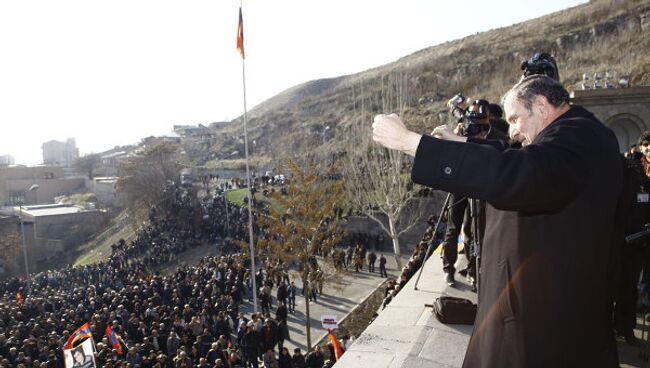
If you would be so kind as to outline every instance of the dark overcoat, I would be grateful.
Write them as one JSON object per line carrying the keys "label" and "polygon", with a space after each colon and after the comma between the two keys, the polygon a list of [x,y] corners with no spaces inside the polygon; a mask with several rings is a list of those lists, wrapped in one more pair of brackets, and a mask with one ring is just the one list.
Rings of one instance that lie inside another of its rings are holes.
{"label": "dark overcoat", "polygon": [[412,181],[443,190],[485,200],[489,203],[482,255],[478,314],[463,364],[464,368],[553,367],[619,367],[611,319],[611,284],[615,268],[614,225],[619,195],[622,187],[622,168],[616,137],[586,109],[574,106],[539,133],[531,144],[522,149],[501,150],[489,145],[451,142],[423,136],[418,147],[412,172]]}

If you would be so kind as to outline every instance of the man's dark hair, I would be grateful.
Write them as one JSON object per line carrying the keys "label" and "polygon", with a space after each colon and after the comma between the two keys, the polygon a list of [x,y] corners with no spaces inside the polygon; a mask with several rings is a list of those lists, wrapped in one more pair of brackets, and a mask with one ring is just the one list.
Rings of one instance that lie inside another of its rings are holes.
{"label": "man's dark hair", "polygon": [[557,81],[545,75],[530,75],[522,80],[510,89],[504,96],[502,100],[502,105],[510,94],[514,94],[515,98],[525,106],[527,110],[532,111],[532,106],[534,101],[537,96],[544,96],[553,107],[559,107],[569,103],[569,94],[563,86]]}
{"label": "man's dark hair", "polygon": [[646,141],[650,142],[650,130],[645,130],[647,131],[642,132],[638,140],[638,144],[641,145],[641,142]]}

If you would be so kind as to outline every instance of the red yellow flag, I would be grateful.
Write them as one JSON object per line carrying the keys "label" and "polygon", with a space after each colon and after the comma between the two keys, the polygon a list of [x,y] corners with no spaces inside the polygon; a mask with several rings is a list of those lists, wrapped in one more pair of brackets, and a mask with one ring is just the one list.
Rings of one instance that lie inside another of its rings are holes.
{"label": "red yellow flag", "polygon": [[91,338],[92,336],[89,323],[85,323],[72,333],[68,339],[65,345],[64,349],[70,349],[74,347],[74,343],[84,338]]}
{"label": "red yellow flag", "polygon": [[241,7],[240,6],[239,13],[239,19],[237,33],[237,48],[239,51],[241,55],[242,59],[245,59],[244,43],[244,41],[243,20],[242,11]]}
{"label": "red yellow flag", "polygon": [[16,297],[16,299],[18,303],[22,302],[23,298],[22,293],[21,291],[18,291]]}
{"label": "red yellow flag", "polygon": [[332,345],[333,346],[336,360],[337,362],[343,354],[343,351],[338,340],[331,330],[328,330],[328,334],[329,340]]}

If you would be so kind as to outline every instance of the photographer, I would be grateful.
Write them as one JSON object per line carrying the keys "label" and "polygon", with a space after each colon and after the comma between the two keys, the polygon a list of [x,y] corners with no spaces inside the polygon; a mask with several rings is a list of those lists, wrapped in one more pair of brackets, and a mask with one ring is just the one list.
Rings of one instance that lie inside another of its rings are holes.
{"label": "photographer", "polygon": [[387,148],[399,150],[415,157],[412,172],[412,181],[434,188],[485,200],[488,204],[479,294],[479,304],[474,328],[463,364],[463,368],[546,367],[619,367],[611,317],[611,290],[604,286],[615,277],[615,266],[611,261],[618,250],[611,242],[617,234],[614,227],[619,197],[622,191],[623,171],[615,135],[590,112],[581,107],[569,104],[569,94],[556,80],[542,75],[530,75],[509,90],[503,98],[510,137],[521,142],[523,148],[499,150],[490,145],[470,143],[467,138],[451,134],[447,128],[435,129],[433,138],[409,131],[397,115],[377,115],[373,124],[373,140]]}
{"label": "photographer", "polygon": [[[639,279],[644,262],[647,258],[647,238],[643,238],[633,242],[622,244],[620,256],[620,273],[618,285],[618,292],[614,314],[616,332],[630,345],[639,346],[640,344],[633,331],[636,325],[636,312],[638,297],[638,289]],[[639,145],[644,153],[632,151],[625,160],[626,167],[625,172],[625,184],[622,201],[622,212],[625,216],[624,221],[624,236],[640,232],[645,229],[645,224],[650,222],[650,208],[649,197],[650,181],[644,169],[643,162],[647,162],[647,155],[650,155],[650,131],[646,131],[639,137]]]}
{"label": "photographer", "polygon": [[[450,196],[448,209],[449,213],[449,221],[443,244],[442,258],[445,281],[449,286],[453,286],[455,282],[455,265],[458,253],[458,238],[463,227],[465,236],[464,241],[464,252],[468,260],[467,269],[458,272],[468,277],[474,291],[476,287],[476,277],[477,273],[476,264],[477,249],[475,249],[473,239],[478,234],[473,234],[472,227],[472,216],[468,197],[454,193]],[[489,109],[489,103],[485,100],[477,100],[468,105],[465,97],[459,94],[448,102],[453,114],[461,117],[454,133],[475,141],[489,139],[504,141],[505,137],[496,130],[491,129]],[[478,221],[479,235],[478,241],[481,242],[485,221],[484,205],[483,201],[477,201],[474,219]]]}

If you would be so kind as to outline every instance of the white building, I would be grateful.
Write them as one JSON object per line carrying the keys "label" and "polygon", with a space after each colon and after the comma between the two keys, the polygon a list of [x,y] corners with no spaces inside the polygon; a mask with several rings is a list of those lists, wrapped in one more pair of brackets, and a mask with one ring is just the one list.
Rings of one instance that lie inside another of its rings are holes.
{"label": "white building", "polygon": [[68,138],[66,142],[62,142],[54,140],[43,143],[42,147],[43,153],[43,160],[44,164],[49,165],[67,167],[71,167],[74,162],[79,156],[79,152],[76,146],[75,138]]}

